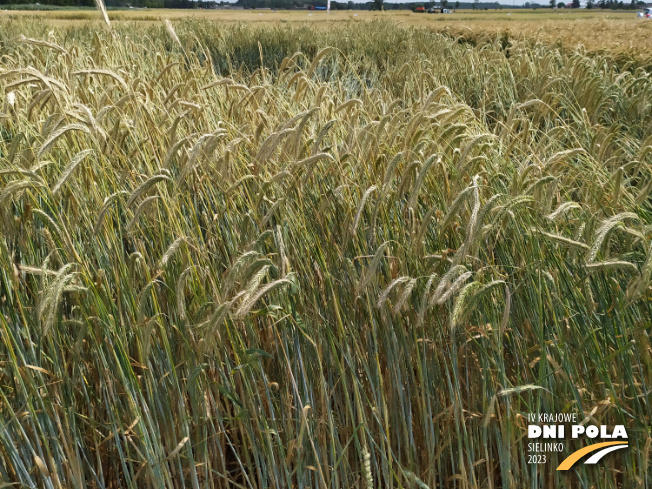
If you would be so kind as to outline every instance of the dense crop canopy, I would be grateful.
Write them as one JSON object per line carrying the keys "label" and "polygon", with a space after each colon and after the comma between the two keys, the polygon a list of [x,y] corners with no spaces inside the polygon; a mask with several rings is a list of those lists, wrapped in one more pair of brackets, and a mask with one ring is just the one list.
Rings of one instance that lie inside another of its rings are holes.
{"label": "dense crop canopy", "polygon": [[[642,68],[615,66],[606,59],[529,43],[469,45],[442,35],[378,22],[317,32],[302,28],[223,27],[196,22],[47,29],[43,24],[0,23],[0,479],[43,487],[579,487],[634,487],[649,479],[651,359],[649,338],[652,265],[652,78]],[[525,412],[581,412],[604,424],[628,427],[629,450],[563,476],[554,463],[539,467],[525,464]]]}

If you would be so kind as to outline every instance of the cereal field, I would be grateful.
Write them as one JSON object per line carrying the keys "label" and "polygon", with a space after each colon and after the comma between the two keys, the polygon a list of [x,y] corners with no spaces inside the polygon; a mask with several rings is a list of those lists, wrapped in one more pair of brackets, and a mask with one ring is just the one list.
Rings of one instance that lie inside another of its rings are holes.
{"label": "cereal field", "polygon": [[[305,12],[201,12],[108,12],[9,13],[0,17],[0,487],[95,488],[567,488],[644,488],[650,485],[652,362],[652,91],[650,38],[651,26],[629,14],[512,13],[458,14],[449,17],[339,12],[315,21]],[[536,412],[575,413],[583,424],[626,427],[629,448],[568,471],[554,470],[580,443],[573,441],[538,465],[528,461],[527,414]]]}

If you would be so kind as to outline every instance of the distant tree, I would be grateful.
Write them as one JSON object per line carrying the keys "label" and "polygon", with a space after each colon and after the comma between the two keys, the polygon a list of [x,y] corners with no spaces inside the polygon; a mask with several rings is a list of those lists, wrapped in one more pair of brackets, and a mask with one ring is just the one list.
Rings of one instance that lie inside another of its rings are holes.
{"label": "distant tree", "polygon": [[478,8],[479,4],[479,0],[474,0],[473,5],[473,9],[476,10]]}
{"label": "distant tree", "polygon": [[458,0],[455,3],[455,9],[459,9],[460,7],[460,1]]}
{"label": "distant tree", "polygon": [[448,0],[442,0],[441,2],[442,8],[447,8],[448,6]]}
{"label": "distant tree", "polygon": [[593,2],[592,0],[588,0],[586,6],[587,9],[593,9],[594,5],[593,6]]}
{"label": "distant tree", "polygon": [[384,0],[374,0],[374,6],[375,10],[379,10],[382,11],[383,9],[383,4]]}
{"label": "distant tree", "polygon": [[559,2],[557,5],[558,8],[563,8],[565,7],[565,3],[563,2]]}
{"label": "distant tree", "polygon": [[571,7],[574,8],[580,8],[580,0],[572,0]]}
{"label": "distant tree", "polygon": [[554,9],[556,5],[556,0],[550,0],[550,7]]}

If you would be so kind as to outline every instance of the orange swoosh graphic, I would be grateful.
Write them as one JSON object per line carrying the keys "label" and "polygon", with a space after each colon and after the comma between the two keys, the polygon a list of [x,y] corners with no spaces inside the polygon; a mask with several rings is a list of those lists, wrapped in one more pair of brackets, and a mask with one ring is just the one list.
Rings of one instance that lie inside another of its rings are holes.
{"label": "orange swoosh graphic", "polygon": [[615,445],[627,445],[627,442],[619,441],[612,442],[606,442],[594,444],[590,445],[578,450],[570,455],[560,464],[556,470],[561,471],[569,470],[578,460],[589,453],[593,452],[602,448]]}

